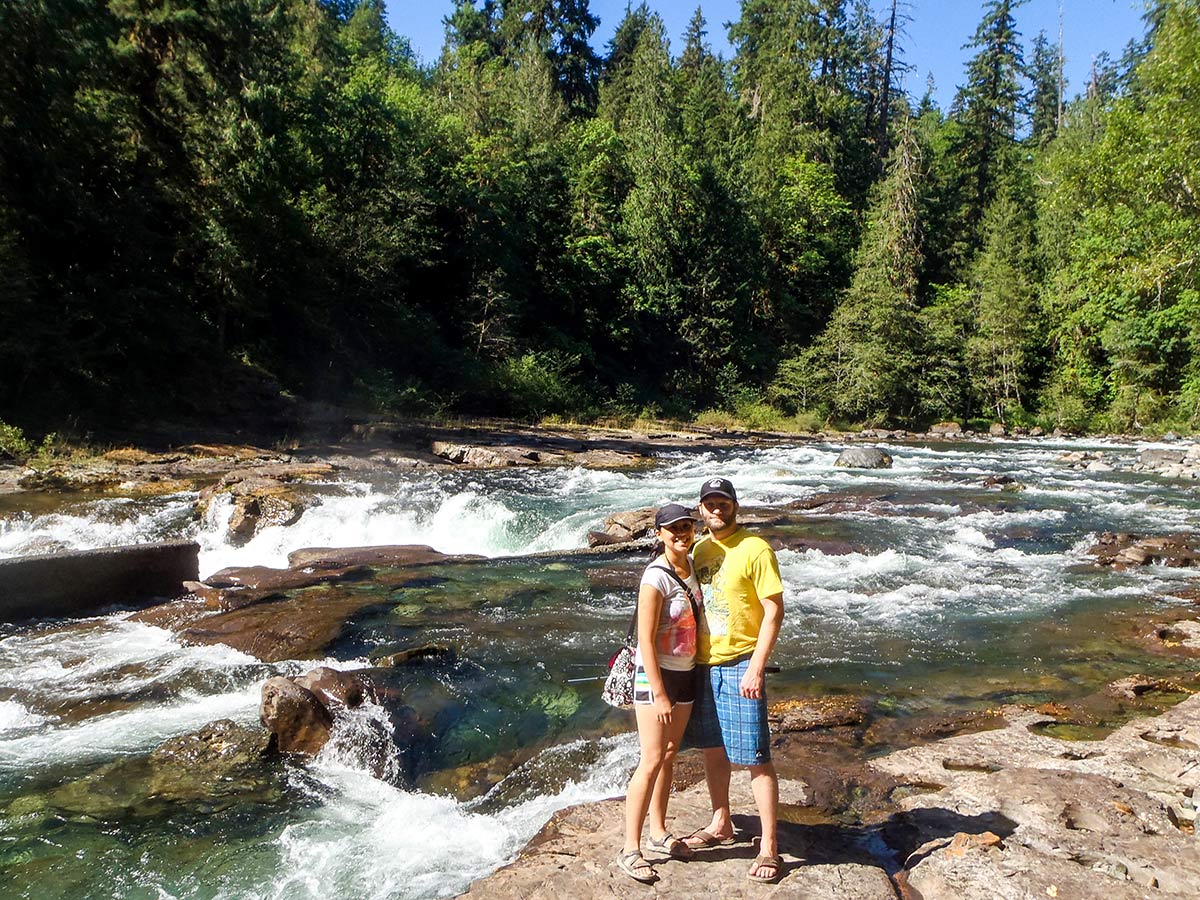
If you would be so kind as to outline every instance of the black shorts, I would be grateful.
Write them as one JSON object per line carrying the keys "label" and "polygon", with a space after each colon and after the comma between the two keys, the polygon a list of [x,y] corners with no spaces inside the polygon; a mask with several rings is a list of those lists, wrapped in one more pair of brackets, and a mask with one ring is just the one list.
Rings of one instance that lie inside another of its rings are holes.
{"label": "black shorts", "polygon": [[[689,705],[693,703],[695,698],[695,670],[679,671],[659,668],[667,696],[673,706],[678,704]],[[634,679],[634,704],[652,704],[655,700],[644,669],[640,664],[636,669]]]}

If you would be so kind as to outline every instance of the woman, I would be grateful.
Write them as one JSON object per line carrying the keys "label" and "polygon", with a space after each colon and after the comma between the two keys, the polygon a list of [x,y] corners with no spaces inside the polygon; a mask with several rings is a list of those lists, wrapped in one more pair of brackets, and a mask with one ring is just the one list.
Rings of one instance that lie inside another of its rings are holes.
{"label": "woman", "polygon": [[695,518],[692,511],[679,504],[667,504],[656,513],[655,526],[658,540],[653,559],[642,576],[638,598],[637,623],[638,645],[635,658],[634,707],[641,752],[639,763],[631,778],[627,791],[625,841],[616,865],[638,882],[653,883],[659,876],[642,856],[640,845],[641,829],[649,811],[649,847],[676,859],[690,859],[695,851],[667,830],[665,817],[672,780],[674,759],[693,704],[697,621],[702,594],[688,555],[694,541]]}

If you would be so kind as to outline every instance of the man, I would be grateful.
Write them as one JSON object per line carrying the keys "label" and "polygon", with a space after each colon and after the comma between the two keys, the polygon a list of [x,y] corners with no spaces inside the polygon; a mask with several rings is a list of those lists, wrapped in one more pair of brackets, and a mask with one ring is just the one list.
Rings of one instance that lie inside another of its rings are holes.
{"label": "man", "polygon": [[688,742],[702,749],[713,814],[710,824],[684,839],[692,848],[701,848],[731,842],[734,836],[729,799],[731,764],[749,766],[752,791],[761,821],[760,852],[747,876],[753,881],[774,882],[780,873],[777,839],[778,780],[770,755],[764,674],[779,633],[783,613],[782,586],[774,550],[765,542],[737,524],[738,500],[733,484],[725,478],[713,478],[701,485],[700,513],[710,533],[693,548],[694,567],[705,594],[704,619],[697,642],[698,685],[694,709],[687,731]]}

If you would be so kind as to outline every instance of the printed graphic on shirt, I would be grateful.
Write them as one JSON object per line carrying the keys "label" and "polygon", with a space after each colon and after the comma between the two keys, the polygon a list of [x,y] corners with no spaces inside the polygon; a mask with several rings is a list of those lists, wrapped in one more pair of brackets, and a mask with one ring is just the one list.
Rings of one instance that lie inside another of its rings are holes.
{"label": "printed graphic on shirt", "polygon": [[718,550],[705,560],[704,565],[696,565],[696,574],[702,588],[707,634],[714,636],[722,636],[728,633],[728,626],[730,614],[730,604],[724,589],[723,565],[726,554]]}
{"label": "printed graphic on shirt", "polygon": [[667,603],[666,616],[667,622],[658,629],[655,646],[659,656],[680,657],[694,657],[696,650],[696,623],[691,611],[691,604],[687,598],[678,594]]}

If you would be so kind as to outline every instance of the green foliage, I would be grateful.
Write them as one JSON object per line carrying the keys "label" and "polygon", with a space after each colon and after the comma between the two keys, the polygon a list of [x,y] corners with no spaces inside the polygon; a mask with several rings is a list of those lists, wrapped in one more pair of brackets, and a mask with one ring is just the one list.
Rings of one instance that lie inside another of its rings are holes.
{"label": "green foliage", "polygon": [[20,464],[30,464],[45,463],[54,455],[59,439],[57,434],[53,433],[46,434],[40,443],[36,444],[27,437],[21,428],[0,420],[0,459],[6,458]]}
{"label": "green foliage", "polygon": [[580,357],[553,351],[528,353],[506,360],[498,366],[495,375],[495,384],[502,402],[511,414],[537,419],[549,413],[584,413],[588,404],[588,397],[576,381]]}
{"label": "green foliage", "polygon": [[[673,59],[661,19],[646,4],[628,7],[601,60],[588,44],[597,23],[586,1],[464,0],[451,7],[443,56],[425,69],[387,22],[383,0],[23,0],[0,8],[0,415],[38,434],[67,423],[122,428],[139,420],[268,414],[269,398],[304,397],[392,412],[638,417],[693,413],[757,429],[834,421],[1023,420],[1033,408],[1053,425],[1150,429],[1200,426],[1200,205],[1200,0],[1164,0],[1150,7],[1147,33],[1117,62],[1099,59],[1093,83],[1057,117],[1057,52],[1042,35],[1023,48],[1018,29],[1022,0],[986,0],[958,97],[945,114],[927,97],[914,115],[893,74],[904,69],[890,16],[885,25],[862,0],[746,0],[730,30],[733,58],[715,55],[698,8]],[[11,430],[4,437],[27,458],[38,450]]]}

